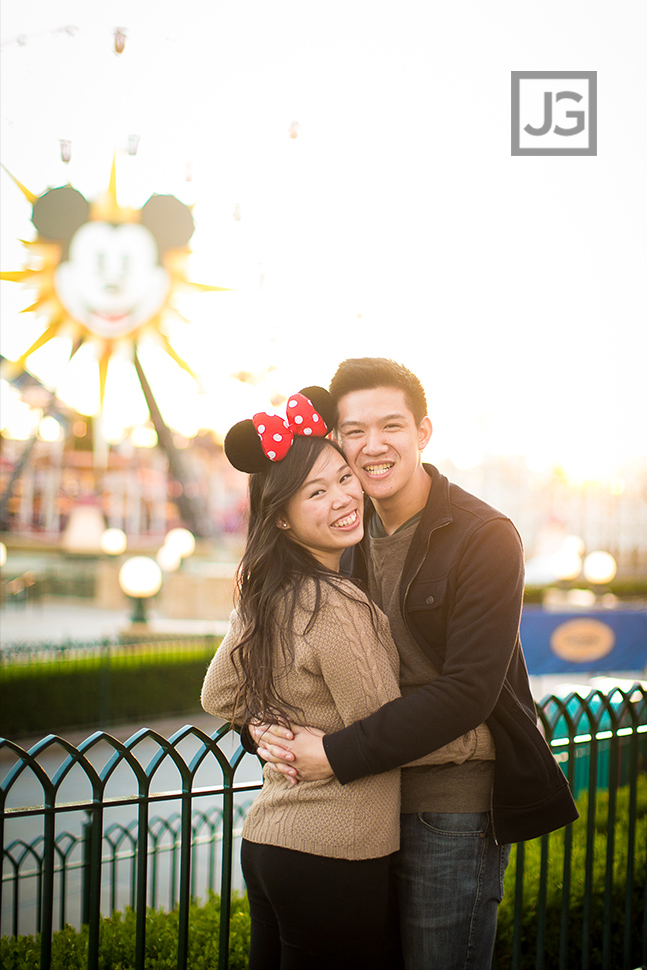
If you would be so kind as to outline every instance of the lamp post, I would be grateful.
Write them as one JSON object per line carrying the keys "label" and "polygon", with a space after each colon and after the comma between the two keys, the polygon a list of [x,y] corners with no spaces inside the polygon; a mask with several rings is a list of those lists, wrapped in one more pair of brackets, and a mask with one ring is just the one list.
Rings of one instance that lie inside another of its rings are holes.
{"label": "lamp post", "polygon": [[158,592],[162,584],[162,570],[156,561],[146,556],[135,556],[125,561],[119,572],[119,585],[123,592],[133,600],[133,611],[130,622],[134,625],[147,625],[147,601]]}

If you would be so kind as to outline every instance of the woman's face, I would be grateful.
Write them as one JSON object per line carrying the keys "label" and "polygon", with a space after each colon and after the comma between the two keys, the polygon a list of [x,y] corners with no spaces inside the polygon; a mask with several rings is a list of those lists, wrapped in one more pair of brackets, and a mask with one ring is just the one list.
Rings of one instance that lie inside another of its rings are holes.
{"label": "woman's face", "polygon": [[358,478],[354,475],[344,458],[336,449],[331,446],[322,451],[303,485],[288,501],[284,514],[277,519],[277,526],[287,531],[291,539],[308,549],[317,560],[330,569],[338,570],[340,558],[344,549],[359,542],[363,535],[363,497]]}

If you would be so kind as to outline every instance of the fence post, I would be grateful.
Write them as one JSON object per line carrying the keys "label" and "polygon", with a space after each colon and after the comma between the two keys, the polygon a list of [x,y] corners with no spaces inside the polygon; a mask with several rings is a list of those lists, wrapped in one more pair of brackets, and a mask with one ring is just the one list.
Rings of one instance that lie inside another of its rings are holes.
{"label": "fence post", "polygon": [[86,926],[89,922],[90,905],[91,867],[91,857],[92,853],[91,844],[91,837],[92,825],[90,817],[88,813],[87,821],[83,823],[82,828],[83,862],[82,869],[81,904],[81,923]]}
{"label": "fence post", "polygon": [[103,801],[95,805],[90,816],[88,845],[89,849],[88,882],[88,924],[89,928],[88,943],[88,970],[97,970],[99,963],[99,941],[101,896],[102,854],[103,828]]}

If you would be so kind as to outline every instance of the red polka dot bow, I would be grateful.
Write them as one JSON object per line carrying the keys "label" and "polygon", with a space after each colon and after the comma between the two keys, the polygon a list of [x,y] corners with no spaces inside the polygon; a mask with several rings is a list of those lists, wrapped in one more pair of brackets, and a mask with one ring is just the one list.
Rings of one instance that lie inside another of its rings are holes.
{"label": "red polka dot bow", "polygon": [[282,461],[290,449],[295,435],[323,437],[329,432],[326,423],[305,395],[298,393],[291,396],[288,400],[286,412],[288,418],[284,419],[278,415],[259,412],[253,416],[252,421],[259,437],[264,454],[272,461]]}

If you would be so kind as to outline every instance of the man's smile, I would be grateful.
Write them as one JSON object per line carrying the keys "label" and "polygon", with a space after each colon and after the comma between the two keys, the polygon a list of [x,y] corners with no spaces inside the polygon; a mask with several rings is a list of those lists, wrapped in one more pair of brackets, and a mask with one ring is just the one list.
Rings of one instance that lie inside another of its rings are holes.
{"label": "man's smile", "polygon": [[371,464],[363,466],[362,470],[368,475],[375,477],[380,477],[386,475],[394,465],[394,462],[383,462],[379,463]]}

